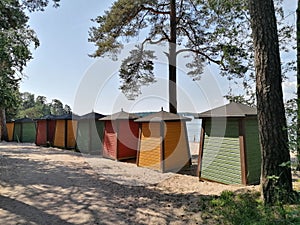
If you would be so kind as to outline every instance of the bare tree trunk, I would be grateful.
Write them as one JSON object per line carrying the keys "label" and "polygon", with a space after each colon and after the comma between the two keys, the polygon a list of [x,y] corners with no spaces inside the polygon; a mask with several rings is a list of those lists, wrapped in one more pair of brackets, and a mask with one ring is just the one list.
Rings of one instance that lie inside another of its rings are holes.
{"label": "bare tree trunk", "polygon": [[176,1],[174,0],[170,0],[170,31],[169,52],[169,111],[172,113],[177,113],[177,87],[176,82],[177,78],[176,69],[176,37],[176,28],[177,24],[176,13]]}
{"label": "bare tree trunk", "polygon": [[1,126],[0,133],[1,141],[4,140],[8,141],[8,136],[6,124],[6,116],[5,109],[1,108],[0,109],[0,128]]}
{"label": "bare tree trunk", "polygon": [[300,1],[298,1],[297,11],[297,33],[296,37],[297,41],[297,109],[297,132],[297,157],[298,161],[297,166],[297,170],[300,170]]}
{"label": "bare tree trunk", "polygon": [[[263,198],[265,203],[269,204],[273,204],[278,200],[285,201],[289,195],[293,192],[292,186],[291,169],[287,166],[279,166],[283,163],[290,161],[290,157],[288,145],[288,139],[282,88],[282,79],[277,26],[273,0],[249,0],[249,7],[251,19],[252,35],[254,44],[255,56],[256,84],[256,89],[258,116],[259,134],[262,153],[262,168],[261,181]],[[282,190],[279,197],[278,190]],[[274,179],[270,179],[270,176],[274,176]]]}

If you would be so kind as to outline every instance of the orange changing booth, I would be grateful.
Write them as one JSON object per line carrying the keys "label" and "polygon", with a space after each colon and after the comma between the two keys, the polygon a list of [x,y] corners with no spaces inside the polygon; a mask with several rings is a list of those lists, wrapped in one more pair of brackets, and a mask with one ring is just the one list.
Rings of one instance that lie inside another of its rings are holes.
{"label": "orange changing booth", "polygon": [[65,114],[67,115],[57,116],[55,120],[56,122],[55,127],[55,131],[53,145],[55,147],[70,149],[74,149],[76,146],[76,136],[77,124],[78,116],[70,114]]}
{"label": "orange changing booth", "polygon": [[36,145],[41,146],[53,146],[55,130],[56,122],[55,118],[57,117],[53,115],[47,115],[37,120],[36,140]]}
{"label": "orange changing booth", "polygon": [[6,125],[8,136],[8,141],[11,141],[9,142],[13,141],[14,124],[14,121],[8,121],[7,120]]}
{"label": "orange changing booth", "polygon": [[162,110],[160,112],[151,114],[145,117],[136,120],[134,121],[140,124],[140,141],[137,160],[137,166],[144,167],[164,172],[174,171],[176,172],[186,166],[191,166],[191,157],[187,134],[186,121],[190,121],[192,119],[175,114],[166,112]]}
{"label": "orange changing booth", "polygon": [[138,146],[139,127],[137,123],[134,122],[135,119],[140,118],[136,115],[131,113],[124,112],[122,109],[122,111],[100,119],[101,121],[105,121],[104,133],[103,144],[103,157],[117,160],[121,160],[133,158],[136,158]]}

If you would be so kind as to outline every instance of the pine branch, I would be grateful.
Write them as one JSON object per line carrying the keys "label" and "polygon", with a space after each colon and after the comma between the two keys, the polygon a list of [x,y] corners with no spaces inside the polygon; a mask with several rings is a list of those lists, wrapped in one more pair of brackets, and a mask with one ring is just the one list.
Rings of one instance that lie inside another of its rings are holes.
{"label": "pine branch", "polygon": [[170,11],[160,11],[150,7],[147,7],[143,5],[141,5],[141,7],[143,10],[147,10],[155,14],[170,14]]}

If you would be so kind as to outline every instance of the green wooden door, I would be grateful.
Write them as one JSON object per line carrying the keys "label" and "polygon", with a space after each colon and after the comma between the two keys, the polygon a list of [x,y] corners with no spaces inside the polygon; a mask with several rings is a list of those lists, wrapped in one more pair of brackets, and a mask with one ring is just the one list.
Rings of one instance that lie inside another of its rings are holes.
{"label": "green wooden door", "polygon": [[35,143],[36,135],[36,125],[33,121],[31,124],[31,122],[29,123],[23,123],[22,130],[22,142]]}

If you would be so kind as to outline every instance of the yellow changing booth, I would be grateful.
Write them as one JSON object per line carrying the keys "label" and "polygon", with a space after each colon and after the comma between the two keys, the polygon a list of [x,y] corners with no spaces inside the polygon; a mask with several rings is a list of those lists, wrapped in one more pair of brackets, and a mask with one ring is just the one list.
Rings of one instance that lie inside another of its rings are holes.
{"label": "yellow changing booth", "polygon": [[76,136],[77,124],[78,116],[77,116],[70,114],[65,114],[67,115],[57,116],[56,119],[55,131],[53,145],[55,147],[70,149],[74,149],[76,145]]}
{"label": "yellow changing booth", "polygon": [[9,121],[7,122],[6,123],[7,130],[8,136],[8,140],[9,142],[13,141],[14,124],[14,121]]}
{"label": "yellow changing booth", "polygon": [[140,140],[137,161],[137,166],[145,167],[163,172],[173,171],[177,172],[184,167],[191,165],[191,158],[187,136],[186,121],[191,120],[188,118],[179,116],[179,115],[166,112],[162,110],[161,112],[151,114],[145,117],[136,120],[134,121],[140,124]]}

